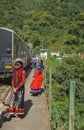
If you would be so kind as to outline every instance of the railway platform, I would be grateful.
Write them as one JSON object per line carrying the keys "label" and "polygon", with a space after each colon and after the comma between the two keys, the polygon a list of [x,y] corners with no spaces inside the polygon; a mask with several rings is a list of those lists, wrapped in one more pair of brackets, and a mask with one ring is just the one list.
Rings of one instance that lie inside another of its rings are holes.
{"label": "railway platform", "polygon": [[24,118],[18,121],[16,121],[13,117],[11,120],[7,121],[0,122],[2,123],[0,127],[1,130],[51,130],[50,125],[49,119],[48,116],[48,111],[46,99],[45,92],[44,92],[40,95],[36,96],[32,96],[30,92],[30,84],[33,78],[33,70],[32,70],[26,79],[25,88],[25,103],[24,101],[25,105],[25,114]]}

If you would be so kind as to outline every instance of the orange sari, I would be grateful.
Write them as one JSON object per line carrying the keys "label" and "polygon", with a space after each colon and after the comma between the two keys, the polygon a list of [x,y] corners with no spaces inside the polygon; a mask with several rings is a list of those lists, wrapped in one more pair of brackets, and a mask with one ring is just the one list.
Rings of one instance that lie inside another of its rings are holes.
{"label": "orange sari", "polygon": [[43,80],[43,75],[41,70],[37,70],[35,73],[35,76],[32,82],[31,81],[30,88],[31,88],[30,92],[35,93],[41,92],[41,87]]}

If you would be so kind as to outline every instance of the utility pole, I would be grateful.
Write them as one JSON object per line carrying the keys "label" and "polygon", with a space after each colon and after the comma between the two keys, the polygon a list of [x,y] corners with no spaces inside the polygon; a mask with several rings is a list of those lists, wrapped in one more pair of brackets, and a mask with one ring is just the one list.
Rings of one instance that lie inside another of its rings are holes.
{"label": "utility pole", "polygon": [[51,120],[51,100],[52,96],[50,95],[52,95],[51,90],[51,76],[52,78],[51,73],[51,66],[50,69],[50,74],[49,87],[49,116]]}
{"label": "utility pole", "polygon": [[74,104],[75,90],[75,81],[70,81],[70,86],[69,99],[69,130],[74,130]]}
{"label": "utility pole", "polygon": [[42,52],[44,48],[43,45],[43,39],[42,41]]}

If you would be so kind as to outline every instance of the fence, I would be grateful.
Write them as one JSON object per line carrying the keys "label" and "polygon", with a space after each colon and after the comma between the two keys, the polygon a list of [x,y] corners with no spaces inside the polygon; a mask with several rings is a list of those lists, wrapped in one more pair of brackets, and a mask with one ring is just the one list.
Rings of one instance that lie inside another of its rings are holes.
{"label": "fence", "polygon": [[[56,105],[56,101],[54,101],[52,90],[53,90],[52,83],[52,69],[51,66],[48,70],[50,71],[47,72],[46,68],[44,72],[44,78],[45,76],[44,80],[45,92],[47,96],[48,105],[49,111],[49,117],[51,121],[51,129],[54,130],[75,130],[75,122],[76,124],[75,119],[76,121],[75,116],[75,111],[76,113],[75,108],[75,101],[76,103],[75,92],[77,91],[82,95],[84,95],[80,90],[78,86],[76,86],[76,82],[71,80],[70,83],[69,88],[69,92],[68,107],[68,119],[64,122],[61,117],[61,113],[59,113],[59,111]],[[52,112],[53,111],[55,112]]]}

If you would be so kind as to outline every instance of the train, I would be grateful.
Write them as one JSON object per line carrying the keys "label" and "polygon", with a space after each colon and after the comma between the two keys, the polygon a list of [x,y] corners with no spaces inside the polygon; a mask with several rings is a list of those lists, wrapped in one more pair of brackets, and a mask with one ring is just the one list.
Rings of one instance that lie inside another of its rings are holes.
{"label": "train", "polygon": [[32,52],[30,48],[30,46],[29,48],[26,42],[25,44],[25,42],[19,35],[18,36],[16,32],[10,29],[2,27],[0,27],[0,79],[4,78],[11,77],[12,71],[12,65],[13,61],[17,59],[17,58],[21,58],[22,59],[24,64],[23,67],[25,68],[31,64],[31,58]]}

